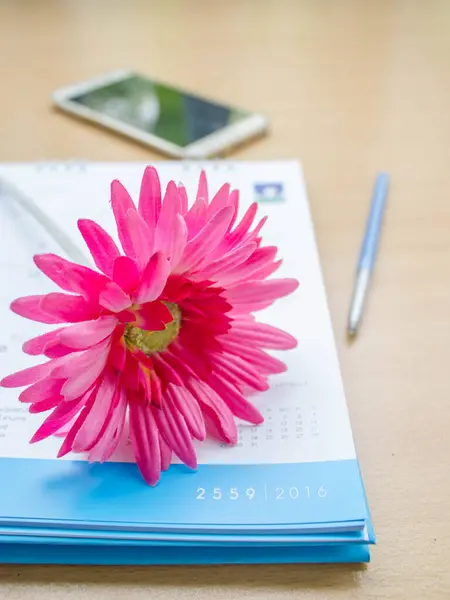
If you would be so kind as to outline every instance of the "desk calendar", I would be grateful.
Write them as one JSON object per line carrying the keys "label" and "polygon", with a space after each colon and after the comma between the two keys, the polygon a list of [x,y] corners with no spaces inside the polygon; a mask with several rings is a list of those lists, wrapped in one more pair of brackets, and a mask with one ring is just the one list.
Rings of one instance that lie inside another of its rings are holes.
{"label": "desk calendar", "polygon": [[[296,277],[301,285],[295,293],[258,314],[258,318],[293,333],[299,341],[298,347],[279,356],[288,366],[287,372],[273,377],[270,389],[251,398],[264,415],[264,424],[255,427],[240,422],[238,444],[229,448],[209,439],[198,447],[199,468],[194,474],[175,462],[155,489],[146,489],[134,472],[127,431],[112,459],[106,465],[89,465],[80,455],[54,460],[61,440],[52,438],[33,446],[28,442],[43,415],[30,415],[17,399],[18,390],[0,389],[0,476],[14,482],[0,498],[0,549],[3,535],[18,554],[16,543],[29,548],[30,536],[44,544],[60,543],[74,552],[74,539],[121,548],[120,544],[175,544],[211,545],[226,563],[246,561],[216,549],[239,540],[253,547],[294,544],[295,551],[286,554],[286,560],[308,560],[301,547],[333,543],[347,548],[335,560],[367,560],[367,544],[374,541],[348,414],[301,168],[295,161],[258,163],[218,162],[203,163],[158,163],[163,186],[170,179],[183,182],[189,190],[194,188],[200,168],[206,168],[211,189],[227,180],[241,191],[241,210],[256,199],[269,218],[265,228],[265,242],[278,246],[283,263],[279,274]],[[145,165],[133,164],[66,163],[50,165],[13,164],[0,166],[0,176],[36,202],[42,210],[49,212],[74,243],[80,243],[75,223],[80,216],[97,220],[110,232],[114,230],[109,203],[109,182],[117,177],[135,194]],[[43,331],[39,324],[19,318],[8,310],[11,300],[20,295],[50,291],[53,285],[34,268],[31,255],[42,252],[62,253],[55,241],[7,195],[0,192],[2,228],[0,243],[0,312],[3,324],[0,339],[0,377],[33,363],[20,349],[23,341]],[[360,548],[360,554],[347,550],[352,543]],[[14,475],[20,467],[27,474],[21,479]],[[261,193],[262,189],[278,190],[276,194]],[[261,553],[261,562],[270,562],[267,554]],[[215,562],[204,556],[198,562]]]}

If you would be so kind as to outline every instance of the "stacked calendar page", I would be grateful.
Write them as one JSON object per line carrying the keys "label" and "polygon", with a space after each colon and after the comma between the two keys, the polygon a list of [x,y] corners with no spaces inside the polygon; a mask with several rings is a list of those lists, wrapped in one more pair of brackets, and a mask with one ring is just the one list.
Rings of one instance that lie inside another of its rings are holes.
{"label": "stacked calendar page", "polygon": [[[106,464],[91,464],[80,454],[55,459],[62,440],[54,437],[32,445],[28,441],[47,414],[31,414],[17,398],[21,390],[0,388],[0,562],[143,564],[330,562],[367,562],[374,536],[354,444],[302,170],[296,161],[252,162],[155,162],[163,187],[172,179],[185,185],[191,199],[195,194],[200,170],[205,169],[212,194],[226,181],[240,190],[242,212],[256,199],[261,215],[269,215],[264,230],[264,244],[278,246],[283,263],[276,276],[296,277],[301,284],[296,292],[258,313],[258,319],[292,333],[299,341],[296,349],[277,354],[288,366],[287,372],[271,377],[269,390],[252,396],[251,400],[263,414],[265,423],[255,426],[240,422],[238,443],[230,447],[209,439],[197,446],[199,469],[194,472],[175,461],[154,488],[145,484],[135,466],[126,430],[114,455]],[[0,251],[0,378],[34,363],[21,349],[24,341],[45,331],[45,326],[16,316],[8,309],[12,300],[20,296],[55,291],[55,286],[34,267],[32,255],[47,252],[65,255],[53,237],[22,208],[15,195],[24,194],[55,221],[73,243],[83,247],[77,228],[77,218],[92,218],[113,235],[115,227],[109,201],[111,180],[119,179],[136,199],[145,165],[133,163],[0,164],[0,200],[1,222]]]}

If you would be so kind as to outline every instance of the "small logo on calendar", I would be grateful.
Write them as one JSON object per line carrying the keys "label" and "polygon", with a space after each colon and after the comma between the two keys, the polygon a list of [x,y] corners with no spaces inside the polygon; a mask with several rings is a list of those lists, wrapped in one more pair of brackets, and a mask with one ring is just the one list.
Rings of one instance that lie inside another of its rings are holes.
{"label": "small logo on calendar", "polygon": [[284,199],[284,193],[283,184],[279,182],[267,182],[263,183],[254,183],[254,189],[255,201],[260,202],[282,202]]}

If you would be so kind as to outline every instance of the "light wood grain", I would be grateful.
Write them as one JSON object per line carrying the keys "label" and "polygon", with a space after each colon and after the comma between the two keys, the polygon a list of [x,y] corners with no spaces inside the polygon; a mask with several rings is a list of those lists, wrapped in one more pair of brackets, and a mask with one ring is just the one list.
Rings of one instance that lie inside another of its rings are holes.
{"label": "light wood grain", "polygon": [[[323,566],[291,566],[200,568],[75,568],[0,566],[0,598],[27,600],[145,598],[244,598],[375,599],[442,599],[450,597],[449,427],[450,405],[450,1],[446,0],[335,0],[240,0],[92,1],[0,0],[0,157],[1,161],[83,157],[104,160],[152,160],[158,157],[142,147],[52,111],[48,96],[56,87],[119,67],[132,67],[171,82],[270,114],[272,135],[235,153],[236,158],[299,158],[304,165],[356,441],[378,539],[369,567]],[[364,325],[358,341],[350,346],[345,342],[344,329],[355,264],[375,172],[382,167],[391,173],[392,185],[376,276]]]}

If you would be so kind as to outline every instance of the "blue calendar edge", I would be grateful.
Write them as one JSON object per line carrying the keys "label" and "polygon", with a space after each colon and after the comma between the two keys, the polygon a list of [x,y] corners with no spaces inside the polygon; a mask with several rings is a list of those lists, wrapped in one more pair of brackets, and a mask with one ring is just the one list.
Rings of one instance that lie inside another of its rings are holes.
{"label": "blue calendar edge", "polygon": [[219,548],[165,547],[131,547],[108,545],[99,550],[98,546],[86,545],[50,545],[0,544],[0,563],[13,564],[132,565],[194,565],[205,564],[214,565],[237,564],[286,564],[313,563],[317,564],[334,563],[362,563],[370,561],[370,551],[367,545],[350,545],[340,544],[308,547],[302,546],[251,548],[236,547],[232,548]]}
{"label": "blue calendar edge", "polygon": [[[183,465],[172,465],[155,488],[148,487],[140,476],[134,463],[120,463],[90,464],[83,461],[29,459],[0,459],[0,480],[9,482],[0,495],[0,525],[24,525],[28,522],[79,528],[83,523],[100,528],[107,528],[112,525],[126,529],[150,529],[163,526],[167,529],[185,529],[193,526],[200,530],[211,528],[247,528],[252,531],[259,527],[270,529],[300,529],[307,524],[337,523],[341,526],[358,521],[367,522],[369,515],[358,459],[295,464],[267,465],[200,465],[197,471],[191,471]],[[231,498],[237,493],[239,498],[235,501]],[[24,476],[17,477],[21,469]]]}

